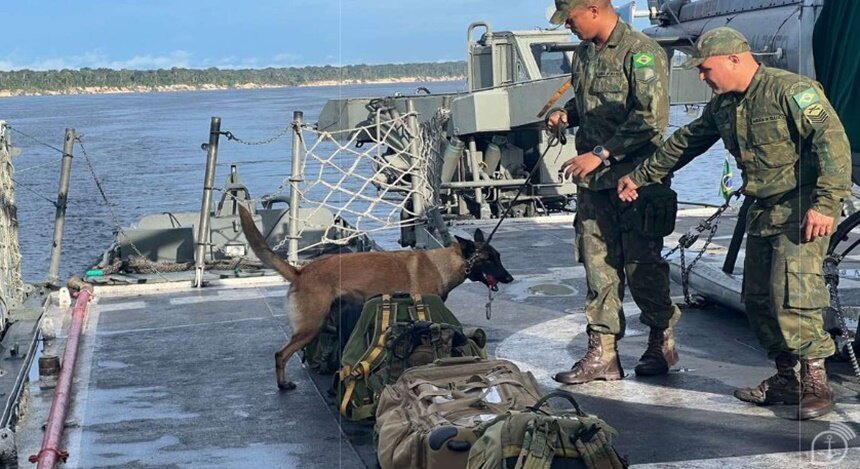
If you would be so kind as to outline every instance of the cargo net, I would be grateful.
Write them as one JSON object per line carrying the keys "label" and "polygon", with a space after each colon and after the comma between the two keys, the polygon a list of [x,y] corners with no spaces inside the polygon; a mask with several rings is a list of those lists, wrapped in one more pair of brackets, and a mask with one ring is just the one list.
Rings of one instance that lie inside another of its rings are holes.
{"label": "cargo net", "polygon": [[[442,146],[447,113],[441,109],[430,119],[417,126],[417,131],[410,130],[410,122],[418,120],[415,114],[400,115],[391,110],[377,109],[367,123],[356,128],[331,132],[302,126],[300,131],[302,154],[302,179],[297,181],[286,178],[274,195],[282,192],[294,184],[300,194],[299,231],[302,240],[299,251],[315,250],[327,245],[345,245],[367,235],[418,224],[424,216],[412,205],[416,197],[426,212],[438,206],[438,186]],[[326,229],[320,229],[320,219],[330,212],[334,218]],[[286,237],[275,246],[274,251],[283,252],[287,243]],[[307,231],[318,230],[319,234]]]}
{"label": "cargo net", "polygon": [[9,132],[4,123],[0,122],[0,330],[4,330],[9,309],[14,307],[22,302],[25,292],[25,285],[21,274],[22,259],[19,244],[13,175],[12,153],[13,149],[9,140]]}

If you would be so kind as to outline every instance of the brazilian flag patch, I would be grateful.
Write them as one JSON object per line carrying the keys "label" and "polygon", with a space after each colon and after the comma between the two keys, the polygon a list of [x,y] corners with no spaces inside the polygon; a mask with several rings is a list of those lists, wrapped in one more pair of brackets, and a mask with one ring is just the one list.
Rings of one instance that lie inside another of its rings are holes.
{"label": "brazilian flag patch", "polygon": [[634,68],[654,67],[654,58],[653,54],[649,53],[636,53],[633,57]]}
{"label": "brazilian flag patch", "polygon": [[805,109],[814,104],[818,103],[820,100],[818,93],[814,87],[809,87],[809,88],[801,92],[794,95],[793,97],[801,109]]}

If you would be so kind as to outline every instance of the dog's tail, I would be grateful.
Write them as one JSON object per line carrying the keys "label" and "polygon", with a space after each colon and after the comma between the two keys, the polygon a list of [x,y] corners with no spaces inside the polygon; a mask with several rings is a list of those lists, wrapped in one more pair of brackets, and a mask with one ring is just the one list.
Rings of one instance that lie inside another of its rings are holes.
{"label": "dog's tail", "polygon": [[263,264],[275,270],[290,282],[294,282],[299,275],[299,271],[280,257],[271,249],[263,236],[257,228],[253,219],[249,211],[240,203],[238,205],[240,218],[243,232],[250,246],[253,251]]}

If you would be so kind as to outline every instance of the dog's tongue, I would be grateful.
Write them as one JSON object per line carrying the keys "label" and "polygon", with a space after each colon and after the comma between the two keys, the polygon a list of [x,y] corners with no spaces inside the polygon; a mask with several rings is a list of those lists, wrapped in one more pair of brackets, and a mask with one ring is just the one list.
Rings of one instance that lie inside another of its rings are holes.
{"label": "dog's tongue", "polygon": [[498,283],[498,282],[494,276],[490,274],[486,273],[483,273],[484,277],[487,284],[491,287],[496,287]]}

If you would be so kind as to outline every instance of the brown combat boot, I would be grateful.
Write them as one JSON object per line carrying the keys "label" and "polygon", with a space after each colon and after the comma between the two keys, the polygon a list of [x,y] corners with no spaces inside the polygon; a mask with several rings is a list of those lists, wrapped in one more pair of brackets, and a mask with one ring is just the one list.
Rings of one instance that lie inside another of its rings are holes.
{"label": "brown combat boot", "polygon": [[635,373],[640,376],[647,376],[660,375],[668,373],[670,367],[676,364],[679,360],[678,354],[675,345],[674,337],[672,328],[663,329],[651,328],[648,341],[648,345],[646,349],[635,368]]}
{"label": "brown combat boot", "polygon": [[554,377],[556,381],[566,384],[581,384],[596,380],[618,380],[623,378],[623,371],[617,351],[617,346],[614,334],[604,334],[588,331],[588,349],[583,358],[574,364],[570,371],[557,373]]}
{"label": "brown combat boot", "polygon": [[760,383],[758,387],[750,388],[742,388],[735,390],[734,396],[740,400],[758,405],[781,404],[796,404],[800,402],[801,387],[794,368],[797,363],[796,359],[788,353],[782,353],[776,357],[775,361],[777,370],[776,374]]}
{"label": "brown combat boot", "polygon": [[797,418],[800,420],[812,419],[829,413],[833,408],[833,392],[828,382],[825,368],[824,359],[809,359],[807,360],[801,360],[801,366],[800,370],[801,378],[801,395]]}

